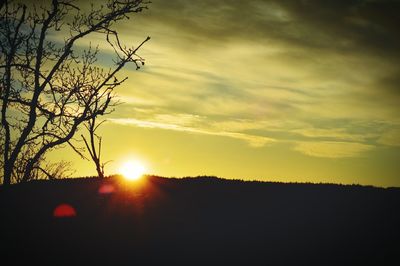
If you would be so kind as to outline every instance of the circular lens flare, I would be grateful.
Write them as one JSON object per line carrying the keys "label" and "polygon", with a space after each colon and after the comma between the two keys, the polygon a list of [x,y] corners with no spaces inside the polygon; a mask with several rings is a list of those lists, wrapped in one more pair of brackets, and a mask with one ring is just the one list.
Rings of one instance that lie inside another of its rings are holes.
{"label": "circular lens flare", "polygon": [[143,164],[137,161],[127,161],[129,162],[125,162],[121,167],[119,171],[126,179],[131,180],[136,180],[140,178],[145,173],[146,169]]}

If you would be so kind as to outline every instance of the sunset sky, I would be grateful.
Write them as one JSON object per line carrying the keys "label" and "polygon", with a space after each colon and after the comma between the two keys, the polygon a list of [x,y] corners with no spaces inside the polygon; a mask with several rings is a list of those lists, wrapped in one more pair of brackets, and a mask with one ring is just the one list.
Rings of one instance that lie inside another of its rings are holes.
{"label": "sunset sky", "polygon": [[[124,104],[117,106],[99,132],[103,137],[103,161],[113,160],[106,166],[106,174],[116,173],[121,164],[128,160],[137,159],[145,163],[149,173],[165,176],[178,176],[215,175],[227,178],[254,179],[268,181],[304,182],[355,183],[382,186],[400,186],[400,30],[400,1],[260,1],[215,1],[153,0],[148,9],[115,27],[120,33],[122,41],[130,45],[137,45],[148,36],[152,37],[138,53],[146,59],[146,65],[137,72],[131,65],[118,76],[130,78],[115,91]],[[53,152],[49,159],[73,160],[74,176],[95,175],[95,169],[90,161],[83,161],[67,147]],[[114,52],[94,34],[89,40],[94,44],[98,44],[102,52],[98,63],[108,67]],[[79,42],[83,48],[88,42]]]}

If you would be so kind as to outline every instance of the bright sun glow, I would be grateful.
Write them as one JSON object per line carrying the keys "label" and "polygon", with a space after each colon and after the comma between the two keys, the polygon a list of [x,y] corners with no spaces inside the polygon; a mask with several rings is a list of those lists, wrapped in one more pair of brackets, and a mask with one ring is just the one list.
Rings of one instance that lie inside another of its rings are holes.
{"label": "bright sun glow", "polygon": [[143,164],[137,161],[128,161],[123,164],[119,170],[120,174],[122,174],[126,179],[131,180],[136,180],[138,179],[145,173],[146,169]]}

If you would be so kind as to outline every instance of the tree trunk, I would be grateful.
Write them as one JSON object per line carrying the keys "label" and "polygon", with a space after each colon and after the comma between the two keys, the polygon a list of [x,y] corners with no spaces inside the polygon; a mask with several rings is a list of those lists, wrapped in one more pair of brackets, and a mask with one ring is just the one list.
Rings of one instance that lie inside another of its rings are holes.
{"label": "tree trunk", "polygon": [[10,185],[11,183],[11,168],[8,162],[5,162],[4,164],[3,171],[4,169],[3,186],[5,187]]}
{"label": "tree trunk", "polygon": [[104,178],[104,174],[99,163],[100,162],[96,162],[96,168],[98,175],[99,178]]}

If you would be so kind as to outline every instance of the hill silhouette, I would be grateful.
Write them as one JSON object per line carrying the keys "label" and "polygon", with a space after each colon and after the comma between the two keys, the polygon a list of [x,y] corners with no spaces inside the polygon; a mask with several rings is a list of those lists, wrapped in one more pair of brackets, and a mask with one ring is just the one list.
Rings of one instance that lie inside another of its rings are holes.
{"label": "hill silhouette", "polygon": [[[400,235],[400,188],[381,188],[353,185],[272,183],[266,182],[248,182],[207,177],[177,179],[148,176],[137,182],[128,182],[117,176],[104,179],[90,178],[31,182],[0,189],[2,265],[18,264],[23,262],[58,265],[62,264],[81,265],[268,265],[399,265]],[[68,212],[70,217],[59,217]]]}

